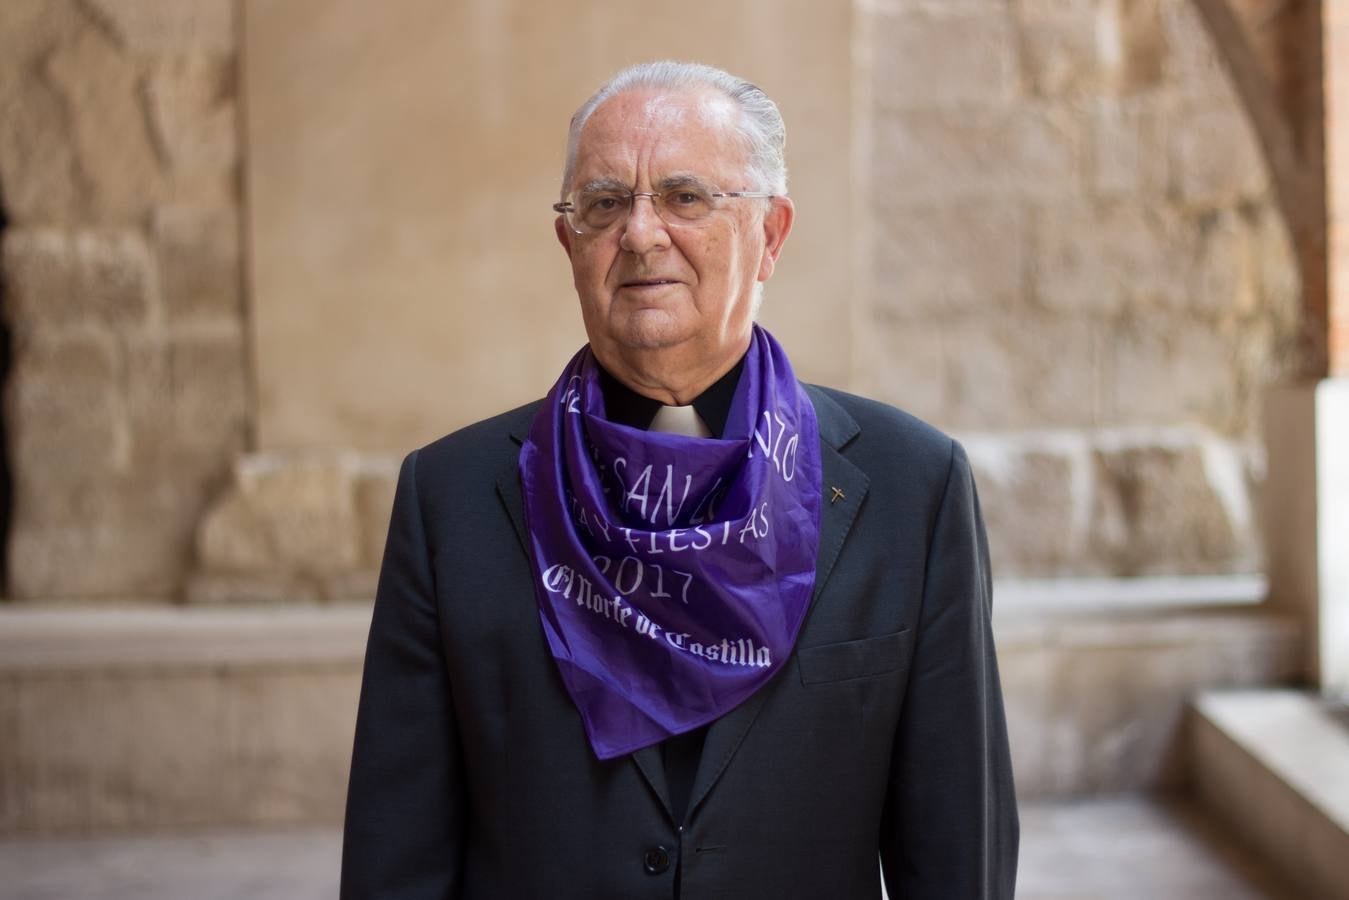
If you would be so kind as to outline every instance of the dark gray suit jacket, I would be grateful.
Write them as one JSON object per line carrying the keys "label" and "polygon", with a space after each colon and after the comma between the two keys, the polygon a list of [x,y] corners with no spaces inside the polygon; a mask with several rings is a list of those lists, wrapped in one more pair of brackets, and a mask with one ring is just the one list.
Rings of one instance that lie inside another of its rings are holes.
{"label": "dark gray suit jacket", "polygon": [[903,412],[850,394],[809,386],[822,432],[824,498],[815,595],[792,656],[773,681],[710,727],[682,829],[673,819],[658,746],[603,763],[595,758],[542,634],[524,541],[517,454],[539,404],[535,403],[466,428],[409,454],[401,468],[367,650],[349,788],[342,860],[343,898],[671,898],[676,867],[683,898],[879,898],[878,851],[891,898],[1009,898],[1013,895],[1019,831],[990,617],[991,583],[984,531],[968,462],[961,445]]}

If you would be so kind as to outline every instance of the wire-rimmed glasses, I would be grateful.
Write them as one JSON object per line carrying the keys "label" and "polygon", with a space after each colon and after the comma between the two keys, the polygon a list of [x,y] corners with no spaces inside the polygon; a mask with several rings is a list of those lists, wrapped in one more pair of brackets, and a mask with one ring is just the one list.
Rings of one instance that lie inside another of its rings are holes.
{"label": "wire-rimmed glasses", "polygon": [[627,220],[638,197],[647,197],[652,201],[655,213],[669,226],[699,225],[709,219],[725,199],[753,198],[770,199],[777,195],[768,192],[748,191],[724,192],[694,179],[680,179],[652,192],[635,192],[620,184],[605,182],[590,184],[572,193],[566,200],[552,204],[552,209],[564,216],[569,227],[577,234],[597,233],[614,227]]}

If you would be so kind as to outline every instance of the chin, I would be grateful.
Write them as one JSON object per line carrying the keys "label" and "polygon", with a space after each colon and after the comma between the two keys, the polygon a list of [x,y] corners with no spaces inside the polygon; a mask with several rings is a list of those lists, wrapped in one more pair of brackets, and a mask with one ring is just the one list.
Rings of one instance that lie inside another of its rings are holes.
{"label": "chin", "polygon": [[689,338],[688,328],[664,310],[642,310],[629,315],[628,319],[616,332],[616,342],[632,349],[649,350],[661,349],[682,343]]}

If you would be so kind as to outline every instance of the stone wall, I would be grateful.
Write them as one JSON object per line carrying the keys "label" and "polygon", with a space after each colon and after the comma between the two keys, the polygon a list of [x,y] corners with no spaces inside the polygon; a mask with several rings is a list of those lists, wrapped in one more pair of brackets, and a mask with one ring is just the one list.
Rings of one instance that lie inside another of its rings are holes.
{"label": "stone wall", "polygon": [[193,530],[212,493],[228,479],[231,459],[245,447],[248,408],[240,269],[235,4],[229,0],[5,0],[0,23],[0,200],[9,224],[3,234],[4,319],[13,336],[13,361],[3,403],[14,487],[7,590],[12,597],[172,596],[179,590],[190,562]]}
{"label": "stone wall", "polygon": [[1298,324],[1296,266],[1253,132],[1209,37],[1189,0],[860,0],[868,129],[863,189],[870,219],[868,292],[859,315],[855,386],[966,437],[974,446],[998,573],[1008,575],[1247,571],[1260,567],[1252,497],[1261,474],[1257,416],[1260,389],[1293,368]]}
{"label": "stone wall", "polygon": [[[999,575],[1187,573],[1258,570],[1258,390],[1295,367],[1298,285],[1294,260],[1251,129],[1211,41],[1188,0],[855,0],[826,8],[799,3],[781,27],[828,21],[829,52],[813,63],[806,94],[791,94],[792,63],[772,41],[756,48],[764,83],[785,98],[801,222],[765,313],[808,375],[898,404],[963,438],[975,462]],[[254,318],[250,357],[242,292],[239,0],[8,0],[0,27],[0,173],[5,319],[15,347],[4,412],[15,491],[7,591],[13,597],[183,596],[199,601],[329,599],[368,595],[376,569],[397,456],[309,452],[334,445],[332,434],[381,434],[360,449],[403,450],[483,412],[467,402],[420,401],[387,363],[410,346],[355,313],[321,348],[342,363],[298,346],[313,339],[314,267],[292,265],[326,220],[304,219],[291,245],[269,234],[257,251],[293,278],[256,308],[294,333]],[[418,235],[420,243],[321,233],[348,263],[386,249],[405,272],[408,246],[429,246],[427,271],[444,274],[446,246],[481,268],[451,273],[457,291],[415,290],[423,312],[387,316],[447,360],[439,335],[482,348],[464,324],[478,320],[528,336],[518,355],[554,371],[559,330],[539,326],[544,293],[513,292],[513,313],[461,290],[529,267],[509,261],[557,252],[548,235],[493,232],[491,245],[426,242],[423,227],[382,228],[371,205],[360,205],[367,233]],[[291,32],[250,16],[253,58],[293,62],[276,70],[300,100],[255,105],[284,176],[254,185],[275,209],[313,213],[308,194],[286,208],[278,191],[303,183],[321,198],[335,154],[289,152],[310,89],[342,129],[388,99],[378,88],[335,94],[314,65],[333,65],[364,6],[323,4],[318,57],[294,56],[294,35],[315,32],[304,9],[265,5]],[[472,72],[500,91],[477,98],[487,139],[529,146],[502,114],[539,90],[559,103],[559,124],[584,90],[629,58],[594,60],[563,89],[526,67],[504,83],[495,49]],[[259,346],[330,393],[326,401],[274,405],[277,422],[315,425],[308,440],[250,441],[262,418],[250,386],[299,384],[293,377],[258,381]],[[400,174],[399,147],[444,168],[431,143],[379,128],[392,163],[368,166],[369,145],[339,129],[357,171]],[[367,408],[387,411],[395,398],[421,412],[382,431],[340,412],[353,383],[376,386]],[[553,169],[514,155],[502,182],[531,217]],[[399,60],[398,42],[448,11],[430,2],[400,6],[377,45]],[[467,7],[474,26],[504,41],[554,43],[553,32],[514,25],[484,2]],[[407,178],[400,193],[427,224],[444,216]],[[377,266],[340,281],[389,287]],[[360,196],[374,204],[390,194],[371,181]],[[353,345],[386,362],[349,364]],[[716,63],[748,59],[735,39]],[[542,180],[523,195],[517,182],[525,169]],[[508,388],[537,395],[546,377]],[[838,98],[851,90],[852,133]],[[845,18],[855,34],[848,71]],[[387,75],[378,53],[363,63]]]}

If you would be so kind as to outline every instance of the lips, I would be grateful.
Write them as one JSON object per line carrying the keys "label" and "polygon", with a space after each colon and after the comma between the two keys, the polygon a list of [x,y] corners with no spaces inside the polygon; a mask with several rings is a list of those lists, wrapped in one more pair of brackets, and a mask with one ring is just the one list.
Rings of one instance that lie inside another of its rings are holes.
{"label": "lips", "polygon": [[626,288],[634,288],[657,287],[680,283],[673,279],[651,278],[643,278],[624,281],[620,286]]}

